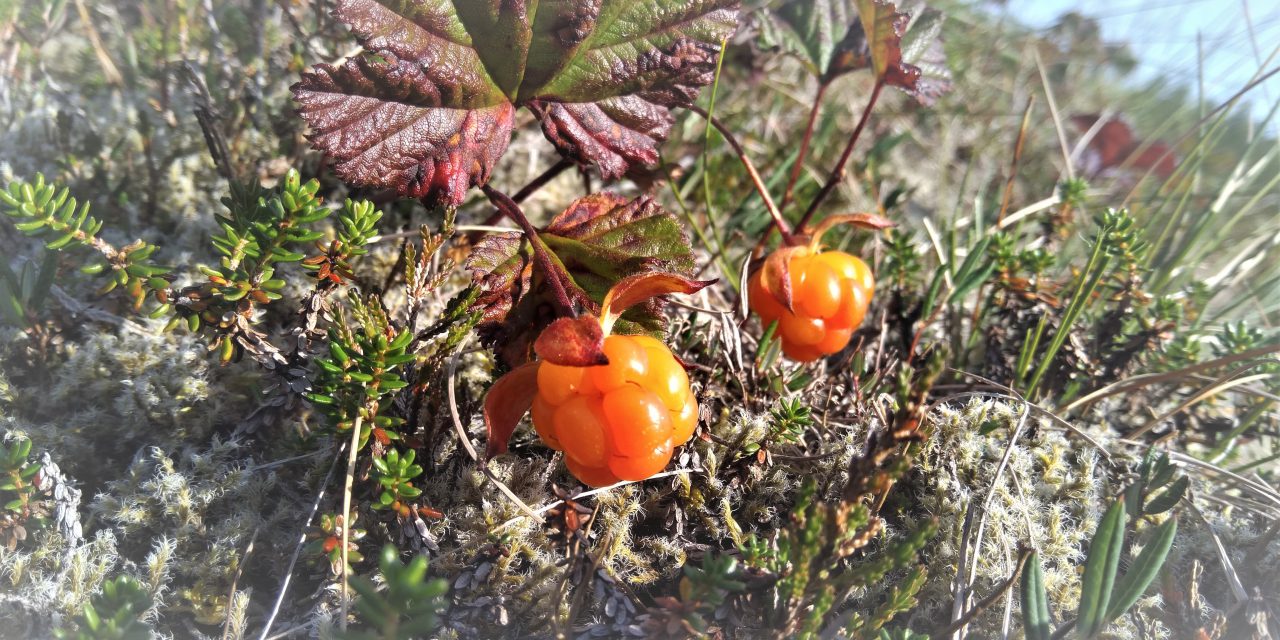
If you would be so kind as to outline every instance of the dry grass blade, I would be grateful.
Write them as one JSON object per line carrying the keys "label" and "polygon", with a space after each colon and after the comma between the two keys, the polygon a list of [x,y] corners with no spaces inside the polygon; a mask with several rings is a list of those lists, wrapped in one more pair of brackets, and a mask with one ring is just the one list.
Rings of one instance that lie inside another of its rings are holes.
{"label": "dry grass blade", "polygon": [[944,637],[963,632],[963,630],[975,617],[989,608],[998,600],[1005,595],[1020,578],[1032,550],[1024,548],[1019,553],[1019,557],[1012,573],[997,589],[966,612],[957,620],[940,629],[930,633],[930,637]]}
{"label": "dry grass blade", "polygon": [[[614,484],[585,491],[574,495],[573,499],[575,500],[592,496],[609,491],[613,489],[676,475],[699,473],[698,469],[685,468],[668,471],[657,474],[645,480],[633,481],[622,481]],[[538,516],[564,504],[564,500],[556,500],[543,505],[532,512]],[[493,531],[496,532],[516,523],[530,515],[524,514],[507,520],[494,527]]]}
{"label": "dry grass blade", "polygon": [[465,342],[459,345],[457,350],[450,359],[447,376],[448,400],[452,421],[457,435],[464,448],[480,470],[514,504],[529,517],[541,524],[544,520],[540,515],[535,512],[504,483],[498,479],[488,467],[487,462],[480,458],[461,421],[456,398],[456,374],[457,362]]}
{"label": "dry grass blade", "polygon": [[351,526],[351,500],[359,447],[359,438],[362,426],[362,415],[357,415],[353,422],[351,440],[348,445],[348,456],[343,495],[343,517],[340,554],[341,560],[341,576],[340,629],[345,630],[347,626],[349,600],[348,596],[349,566],[348,562],[349,548],[349,533]]}
{"label": "dry grass blade", "polygon": [[222,640],[226,640],[231,637],[231,627],[234,609],[232,605],[234,601],[238,583],[247,562],[254,549],[255,542],[262,527],[256,525],[243,554],[240,558],[228,591],[226,612],[223,623]]}
{"label": "dry grass blade", "polygon": [[1064,161],[1064,172],[1068,178],[1074,179],[1075,173],[1072,158],[1062,121],[1051,85],[1047,77],[1047,73],[1042,59],[1038,49],[1033,49],[1033,55],[1046,99]]}
{"label": "dry grass blade", "polygon": [[[1014,389],[977,374],[948,367],[949,371],[978,380],[983,383],[993,387],[1008,395],[1013,396],[1040,415],[1045,417],[1055,424],[1078,436],[1087,442],[1099,452],[1109,463],[1111,459],[1111,453],[1102,444],[1086,433],[1051,411],[1027,400]],[[952,398],[964,396],[969,397],[977,396],[982,397],[1005,397],[1004,395],[981,391],[952,394]]]}
{"label": "dry grass blade", "polygon": [[[1022,400],[1023,409],[1007,443],[999,463],[983,501],[972,551],[972,560],[969,565],[966,591],[971,589],[977,577],[978,562],[981,555],[987,518],[991,504],[1004,473],[1008,468],[1008,463],[1017,442],[1025,429],[1027,419],[1030,413],[1030,404]],[[963,636],[967,622],[972,616],[967,614],[958,620],[953,620],[954,633]],[[965,559],[962,555],[960,567],[964,565]]]}
{"label": "dry grass blade", "polygon": [[1103,398],[1138,389],[1149,385],[1178,380],[1193,374],[1211,370],[1237,362],[1260,358],[1276,353],[1280,353],[1280,344],[1257,348],[1189,366],[1172,372],[1138,375],[1109,384],[1068,404],[1061,409],[1061,413],[1065,414]]}
{"label": "dry grass blade", "polygon": [[1192,501],[1187,501],[1190,508],[1202,522],[1214,543],[1225,576],[1238,605],[1249,601],[1249,596],[1220,538],[1207,518]]}
{"label": "dry grass blade", "polygon": [[1160,424],[1188,408],[1204,400],[1227,390],[1254,382],[1271,378],[1274,374],[1258,374],[1242,377],[1237,377],[1261,364],[1255,363],[1234,370],[1214,381],[1180,403],[1173,408],[1142,426],[1132,430],[1124,436],[1129,439],[1134,439],[1152,430]]}
{"label": "dry grass blade", "polygon": [[997,218],[997,228],[1003,220],[1011,203],[1013,191],[1017,176],[1019,164],[1022,158],[1026,137],[1030,122],[1030,118],[1034,104],[1034,93],[1028,97],[1024,109],[1020,128],[1014,145],[1012,158],[1004,190],[1000,209]]}
{"label": "dry grass blade", "polygon": [[[1275,506],[1280,508],[1280,492],[1262,483],[1240,475],[1222,467],[1181,452],[1171,450],[1167,452],[1172,461],[1205,472],[1228,479],[1233,483],[1254,493],[1261,498]],[[1134,446],[1144,446],[1144,444],[1130,440],[1121,440],[1122,443]]]}
{"label": "dry grass blade", "polygon": [[268,636],[285,598],[291,581],[296,564],[307,538],[307,532],[319,509],[320,504],[335,470],[340,456],[334,456],[323,481],[312,504],[307,517],[301,528],[300,534],[278,590],[275,601],[259,636],[259,640],[267,640]]}

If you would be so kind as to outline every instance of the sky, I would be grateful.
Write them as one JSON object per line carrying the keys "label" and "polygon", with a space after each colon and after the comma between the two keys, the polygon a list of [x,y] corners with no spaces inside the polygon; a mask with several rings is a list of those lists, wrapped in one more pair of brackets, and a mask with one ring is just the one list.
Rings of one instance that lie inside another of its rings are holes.
{"label": "sky", "polygon": [[[1202,34],[1205,92],[1214,105],[1230,97],[1247,83],[1260,66],[1280,45],[1280,0],[1008,0],[1005,10],[1025,23],[1038,27],[1051,26],[1062,13],[1073,10],[1100,20],[1103,40],[1109,43],[1128,43],[1140,64],[1134,75],[1143,80],[1158,76],[1183,77],[1194,88],[1197,71],[1197,33]],[[1265,108],[1280,98],[1280,75],[1276,75],[1255,91],[1254,111],[1260,119],[1265,114]],[[1267,66],[1267,70],[1280,66],[1280,53]]]}

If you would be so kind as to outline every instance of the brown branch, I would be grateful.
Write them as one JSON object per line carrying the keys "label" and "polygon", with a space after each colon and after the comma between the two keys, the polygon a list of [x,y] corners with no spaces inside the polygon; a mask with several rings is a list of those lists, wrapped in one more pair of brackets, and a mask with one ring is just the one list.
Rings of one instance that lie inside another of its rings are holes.
{"label": "brown branch", "polygon": [[829,86],[829,82],[823,79],[818,86],[808,118],[806,127],[796,159],[793,164],[779,209],[785,210],[792,199],[794,192],[794,188],[799,178],[807,155],[814,131],[817,117],[821,110],[822,100]]}
{"label": "brown branch", "polygon": [[830,194],[845,175],[847,165],[856,144],[869,120],[870,114],[880,95],[884,85],[883,80],[877,79],[861,117],[844,149],[840,158],[826,183],[812,201],[798,225],[799,229],[803,230],[821,204]]}
{"label": "brown branch", "polygon": [[774,225],[787,243],[791,241],[791,232],[780,211],[772,199],[758,172],[731,130],[716,118],[703,109],[695,105],[689,105],[688,109],[704,117],[721,133],[733,149],[745,168],[756,190],[760,195],[773,220]]}
{"label": "brown branch", "polygon": [[1010,203],[1019,165],[1022,155],[1030,118],[1036,95],[1032,94],[1028,98],[1024,110],[1020,129],[1014,145],[1013,155],[996,224],[999,226],[1003,221],[1008,210]]}
{"label": "brown branch", "polygon": [[520,227],[529,241],[533,250],[535,262],[542,271],[552,291],[554,299],[562,316],[572,317],[576,315],[558,270],[548,250],[541,240],[536,230],[513,199],[500,191],[487,184],[481,187],[491,202]]}
{"label": "brown branch", "polygon": [[930,637],[948,637],[971,622],[975,617],[990,607],[1006,593],[1012,586],[1018,582],[1028,559],[1032,552],[1030,548],[1020,548],[1018,561],[1011,576],[995,591],[982,600],[956,620],[952,622],[947,626],[929,633]]}

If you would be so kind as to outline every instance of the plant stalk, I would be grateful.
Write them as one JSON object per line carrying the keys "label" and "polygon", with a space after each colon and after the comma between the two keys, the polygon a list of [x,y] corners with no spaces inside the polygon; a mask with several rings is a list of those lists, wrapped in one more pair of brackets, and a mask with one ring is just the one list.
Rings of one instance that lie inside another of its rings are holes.
{"label": "plant stalk", "polygon": [[562,316],[572,317],[576,315],[566,289],[554,262],[551,258],[549,251],[540,238],[536,230],[524,214],[517,203],[504,193],[486,184],[481,188],[494,205],[518,225],[528,239],[534,253],[534,259],[551,288],[555,302]]}
{"label": "plant stalk", "polygon": [[814,97],[813,102],[797,156],[792,166],[788,182],[779,208],[785,210],[793,198],[795,186],[800,176],[812,139],[824,96],[830,84],[828,80],[821,80]]}
{"label": "plant stalk", "polygon": [[845,176],[847,164],[858,141],[869,119],[874,106],[878,100],[884,85],[882,78],[877,80],[861,116],[828,180],[812,201],[798,224],[798,228],[803,230],[811,219],[823,201],[827,198],[837,185]]}
{"label": "plant stalk", "polygon": [[[516,203],[521,203],[533,194],[566,170],[574,166],[574,161],[563,158],[533,179],[510,197]],[[492,226],[497,224],[506,214],[499,208],[484,220],[481,226]],[[471,238],[473,242],[478,239],[479,232],[475,232]]]}
{"label": "plant stalk", "polygon": [[723,135],[743,164],[756,190],[761,196],[773,220],[775,226],[786,242],[790,243],[792,235],[789,226],[782,217],[780,210],[774,202],[757,170],[730,129],[716,118],[703,109],[695,105],[690,105],[688,109],[704,117]]}

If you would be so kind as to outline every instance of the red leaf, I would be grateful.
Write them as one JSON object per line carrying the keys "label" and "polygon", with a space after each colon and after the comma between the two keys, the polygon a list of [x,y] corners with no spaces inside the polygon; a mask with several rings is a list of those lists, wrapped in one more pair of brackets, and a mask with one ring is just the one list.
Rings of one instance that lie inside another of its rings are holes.
{"label": "red leaf", "polygon": [[[927,106],[951,88],[951,75],[939,37],[943,20],[940,11],[922,9],[915,18],[899,11],[891,0],[799,0],[785,4],[773,13],[774,19],[766,24],[765,39],[776,42],[785,50],[801,54],[810,70],[828,82],[841,75],[861,69],[870,69],[881,82],[902,89]],[[847,22],[856,7],[857,20]]]}
{"label": "red leaf", "polygon": [[529,411],[537,391],[537,363],[528,363],[509,372],[498,379],[490,388],[484,399],[484,417],[488,434],[485,457],[491,458],[507,451],[507,444],[523,416]]}
{"label": "red leaf", "polygon": [[913,91],[921,73],[919,68],[909,64],[904,64],[902,57],[901,40],[910,19],[910,15],[898,12],[895,4],[887,0],[857,0],[858,13],[866,38],[872,69],[876,76],[887,84]]}
{"label": "red leaf", "polygon": [[1111,119],[1098,126],[1099,114],[1082,114],[1071,117],[1072,122],[1081,133],[1087,133],[1097,125],[1097,130],[1089,141],[1081,160],[1082,168],[1088,175],[1096,175],[1129,162],[1133,168],[1142,171],[1151,171],[1167,180],[1175,171],[1177,160],[1169,145],[1161,141],[1145,143],[1136,138],[1130,125],[1120,119]]}
{"label": "red leaf", "polygon": [[347,182],[382,188],[396,188],[404,197],[425,198],[433,204],[461,204],[469,187],[485,183],[509,141],[514,120],[514,107],[499,95],[494,104],[459,110],[448,98],[452,90],[440,84],[417,63],[397,59],[393,54],[385,53],[380,58],[364,55],[349,60],[339,68],[321,64],[292,88],[302,116],[310,126],[309,140],[335,161],[335,171]]}
{"label": "red leaf", "polygon": [[540,119],[544,133],[565,155],[584,165],[594,161],[605,179],[618,179],[632,167],[656,164],[658,159],[657,146],[669,133],[673,120],[667,108],[646,101],[636,96],[626,96],[593,103],[564,104],[552,102],[531,101],[528,106]]}
{"label": "red leaf", "polygon": [[[583,309],[595,313],[611,286],[628,276],[651,271],[687,273],[694,263],[689,243],[675,218],[647,196],[630,200],[605,191],[578,199],[538,234],[556,261],[566,269],[575,286],[568,292]],[[534,339],[557,317],[548,292],[533,264],[530,250],[519,234],[491,234],[477,244],[465,266],[474,272],[482,292],[473,305],[485,312],[478,329],[484,343],[495,347],[500,358],[511,367],[523,363],[531,356]],[[616,326],[625,333],[654,333],[662,330],[663,322],[658,305],[640,305],[628,311]]]}
{"label": "red leaf", "polygon": [[335,15],[348,24],[366,51],[336,68],[321,64],[292,88],[315,145],[336,161],[336,171],[350,183],[394,188],[401,194],[447,204],[461,204],[469,186],[483,184],[509,141],[515,108],[529,106],[542,121],[545,134],[569,158],[598,165],[605,177],[616,178],[635,166],[656,162],[657,146],[672,126],[669,107],[691,103],[700,87],[710,82],[720,42],[736,29],[738,0],[702,0],[698,2],[636,2],[632,0],[435,0],[338,0]]}
{"label": "red leaf", "polygon": [[612,326],[614,320],[627,309],[635,305],[661,295],[676,293],[685,294],[692,294],[717,281],[709,280],[704,281],[687,278],[678,274],[662,272],[650,272],[627,277],[621,280],[610,289],[602,304],[601,323],[607,328]]}
{"label": "red leaf", "polygon": [[1150,170],[1164,179],[1170,178],[1176,169],[1176,158],[1170,146],[1163,142],[1158,141],[1149,144],[1145,149],[1141,150],[1133,161],[1133,167],[1144,171]]}
{"label": "red leaf", "polygon": [[603,351],[604,335],[599,318],[585,315],[577,318],[559,318],[544,329],[534,343],[534,350],[540,359],[557,365],[581,367],[607,365],[608,359]]}

